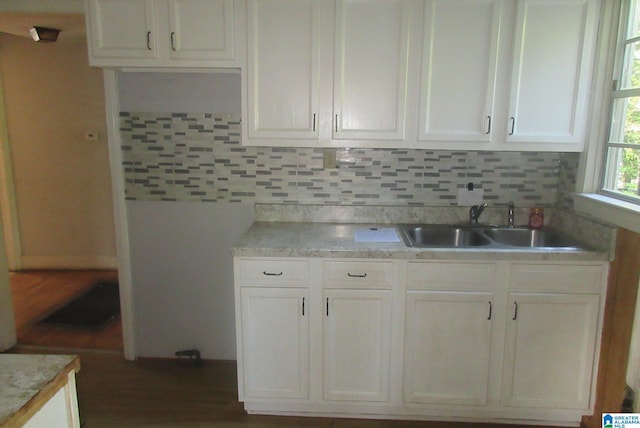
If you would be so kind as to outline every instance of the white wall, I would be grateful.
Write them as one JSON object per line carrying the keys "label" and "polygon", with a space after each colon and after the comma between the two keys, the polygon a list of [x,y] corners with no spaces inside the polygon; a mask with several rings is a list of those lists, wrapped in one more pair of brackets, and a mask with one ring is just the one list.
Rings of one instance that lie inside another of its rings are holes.
{"label": "white wall", "polygon": [[[22,268],[116,268],[113,211],[106,127],[104,89],[101,71],[88,66],[86,43],[38,44],[29,39],[0,33],[0,65],[18,219]],[[84,131],[96,131],[100,137],[97,142],[85,141]]]}
{"label": "white wall", "polygon": [[[200,203],[127,201],[128,214],[136,345],[136,354],[141,357],[172,357],[177,350],[197,348],[205,359],[235,359],[235,322],[231,247],[253,221],[253,205],[249,203]],[[215,74],[119,73],[118,78],[120,111],[240,113],[240,80],[237,74]]]}
{"label": "white wall", "polygon": [[136,346],[138,357],[172,357],[177,350],[197,348],[201,351],[204,359],[235,359],[235,331],[233,275],[231,248],[242,232],[248,228],[253,220],[253,204],[154,202],[128,202],[127,207],[129,222]]}

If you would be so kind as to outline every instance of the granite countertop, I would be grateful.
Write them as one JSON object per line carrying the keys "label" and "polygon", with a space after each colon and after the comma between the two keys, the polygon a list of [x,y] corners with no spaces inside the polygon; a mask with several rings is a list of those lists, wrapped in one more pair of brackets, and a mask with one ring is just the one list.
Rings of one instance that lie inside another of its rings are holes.
{"label": "granite countertop", "polygon": [[0,427],[22,426],[27,421],[67,382],[67,374],[72,371],[79,371],[80,367],[79,357],[70,355],[34,355],[12,354],[0,354]]}
{"label": "granite countertop", "polygon": [[336,258],[376,258],[466,260],[519,260],[534,261],[538,260],[577,261],[609,261],[609,252],[602,250],[581,250],[577,251],[504,248],[483,249],[478,247],[472,248],[415,248],[407,247],[402,239],[397,242],[355,242],[354,238],[356,231],[372,227],[383,228],[395,227],[389,224],[324,223],[308,222],[285,222],[257,221],[248,229],[234,246],[232,252],[234,256],[255,257],[313,257]]}

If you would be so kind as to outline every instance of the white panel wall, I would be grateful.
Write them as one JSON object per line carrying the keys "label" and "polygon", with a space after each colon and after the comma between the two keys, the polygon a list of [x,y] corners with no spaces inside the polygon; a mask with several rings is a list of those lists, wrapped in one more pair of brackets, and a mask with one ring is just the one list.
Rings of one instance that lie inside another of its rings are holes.
{"label": "white panel wall", "polygon": [[[253,221],[253,203],[224,203],[127,201],[127,208],[129,225],[136,346],[137,355],[141,357],[173,357],[176,351],[195,348],[200,350],[204,359],[235,359],[235,325],[231,247]],[[232,74],[119,73],[118,88],[121,111],[240,113],[240,75]]]}
{"label": "white panel wall", "polygon": [[231,249],[234,243],[253,221],[253,204],[158,202],[127,202],[129,220],[133,285],[133,295],[138,357],[172,357],[177,350],[198,348],[205,359],[235,359],[235,345],[233,275]]}

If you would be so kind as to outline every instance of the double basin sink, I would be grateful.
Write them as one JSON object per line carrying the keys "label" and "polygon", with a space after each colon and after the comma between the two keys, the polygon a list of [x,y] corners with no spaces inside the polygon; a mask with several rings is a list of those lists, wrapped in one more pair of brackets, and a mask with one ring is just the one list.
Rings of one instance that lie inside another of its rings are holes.
{"label": "double basin sink", "polygon": [[517,227],[511,228],[503,227],[471,225],[467,226],[433,225],[425,225],[406,224],[398,226],[406,244],[411,247],[464,248],[492,249],[492,248],[515,249],[519,248],[524,249],[582,250],[586,248],[573,239],[551,229],[532,229],[524,227]]}

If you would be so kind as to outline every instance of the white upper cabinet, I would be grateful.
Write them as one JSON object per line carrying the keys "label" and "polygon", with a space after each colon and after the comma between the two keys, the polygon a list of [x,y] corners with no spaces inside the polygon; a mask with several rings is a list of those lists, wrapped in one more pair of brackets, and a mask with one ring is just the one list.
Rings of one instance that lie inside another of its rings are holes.
{"label": "white upper cabinet", "polygon": [[[321,72],[321,63],[327,59],[321,55],[331,48],[330,2],[313,0],[290,1],[284,0],[249,0],[247,25],[248,41],[248,56],[246,78],[247,105],[243,122],[247,125],[249,139],[299,139],[320,140],[321,120],[325,129],[331,121],[330,101],[331,73]],[[325,99],[321,105],[321,96]]]}
{"label": "white upper cabinet", "polygon": [[93,66],[134,67],[236,67],[242,65],[238,49],[240,34],[238,21],[244,14],[243,1],[237,0],[87,0],[89,59]]}
{"label": "white upper cabinet", "polygon": [[334,139],[404,140],[405,134],[405,126],[408,68],[408,57],[411,9],[410,2],[403,0],[370,1],[354,0],[345,0],[336,2],[334,96]]}
{"label": "white upper cabinet", "polygon": [[598,0],[519,0],[516,14],[514,38],[506,141],[508,146],[520,146],[526,148],[545,150],[545,146],[579,151],[583,146],[590,85],[598,7]]}
{"label": "white upper cabinet", "polygon": [[234,0],[169,0],[169,18],[171,58],[177,59],[198,60],[218,59],[223,60],[233,60],[235,56],[234,23]]}
{"label": "white upper cabinet", "polygon": [[466,143],[488,143],[495,134],[491,132],[495,118],[494,107],[494,94],[496,78],[497,59],[502,0],[426,0],[424,4],[422,57],[419,116],[419,140],[427,142],[441,142],[447,144]]}
{"label": "white upper cabinet", "polygon": [[88,34],[90,38],[90,54],[96,58],[148,58],[153,59],[158,58],[156,16],[156,0],[89,0],[88,5],[88,19],[90,23]]}
{"label": "white upper cabinet", "polygon": [[243,97],[248,108],[244,109],[245,145],[312,146],[388,146],[401,147],[407,131],[408,80],[410,76],[409,50],[412,45],[411,37],[417,38],[416,2],[407,0],[344,0],[335,2],[324,0],[249,0],[247,25],[248,47],[248,65],[243,81]]}

